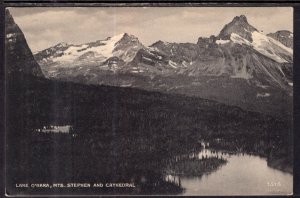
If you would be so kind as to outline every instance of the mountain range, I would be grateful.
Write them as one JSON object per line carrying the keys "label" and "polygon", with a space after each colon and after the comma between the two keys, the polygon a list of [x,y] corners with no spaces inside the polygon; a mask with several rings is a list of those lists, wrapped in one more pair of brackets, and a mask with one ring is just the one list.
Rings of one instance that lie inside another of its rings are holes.
{"label": "mountain range", "polygon": [[[171,43],[160,40],[149,46],[143,45],[136,36],[125,33],[93,42],[78,45],[65,43],[60,43],[54,46],[38,52],[34,54],[34,58],[39,65],[43,74],[32,60],[29,70],[34,70],[34,75],[41,76],[52,79],[88,84],[120,86],[121,87],[133,87],[153,91],[159,91],[165,93],[173,93],[199,97],[216,101],[231,105],[238,106],[247,110],[275,114],[280,116],[291,115],[292,111],[293,79],[293,33],[283,30],[265,35],[247,22],[246,16],[242,15],[236,17],[222,28],[218,35],[205,38],[199,37],[197,43]],[[20,35],[7,32],[8,44],[14,47],[13,38],[24,39]],[[16,25],[15,31],[19,31]]]}

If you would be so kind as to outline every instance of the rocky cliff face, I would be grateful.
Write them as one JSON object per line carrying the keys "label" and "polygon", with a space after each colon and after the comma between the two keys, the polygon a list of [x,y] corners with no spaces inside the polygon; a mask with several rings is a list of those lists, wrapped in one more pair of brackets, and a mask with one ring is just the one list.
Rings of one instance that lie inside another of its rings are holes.
{"label": "rocky cliff face", "polygon": [[274,33],[270,33],[266,35],[270,37],[271,37],[276,40],[280,42],[287,47],[293,49],[293,33],[289,31],[285,30],[280,30],[282,31],[278,31]]}
{"label": "rocky cliff face", "polygon": [[14,21],[9,11],[6,8],[5,15],[5,42],[6,70],[7,74],[15,72],[23,72],[23,73],[41,77],[44,76],[42,72],[40,67],[35,60],[30,49],[22,32],[18,26]]}
{"label": "rocky cliff face", "polygon": [[242,15],[240,16],[236,16],[229,24],[225,25],[218,36],[218,39],[226,40],[230,39],[232,33],[236,33],[237,34],[241,37],[252,42],[252,33],[255,31],[257,31],[257,29],[250,25],[247,20],[246,16]]}

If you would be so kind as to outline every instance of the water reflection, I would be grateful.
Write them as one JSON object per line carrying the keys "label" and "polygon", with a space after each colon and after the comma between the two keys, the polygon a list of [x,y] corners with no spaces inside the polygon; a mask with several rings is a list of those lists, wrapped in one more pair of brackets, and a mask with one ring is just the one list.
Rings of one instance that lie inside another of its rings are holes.
{"label": "water reflection", "polygon": [[[180,174],[180,172],[173,171],[169,171],[165,177],[167,181],[171,181],[177,184],[180,184],[184,190],[182,195],[273,195],[271,194],[287,195],[292,193],[293,179],[293,175],[273,168],[268,165],[268,161],[266,158],[251,154],[247,154],[243,152],[219,150],[214,149],[208,142],[201,141],[201,145],[203,149],[197,152],[194,151],[188,154],[178,155],[174,157],[173,163],[177,164],[183,161],[187,163],[183,166],[179,167],[183,170],[186,168],[196,168],[188,166],[189,162],[197,160],[197,163],[206,162],[204,165],[204,169],[200,170],[203,174],[192,173],[195,175]],[[216,164],[207,163],[207,161],[215,159],[223,160],[227,162],[216,166]],[[220,143],[221,139],[216,141]]]}
{"label": "water reflection", "polygon": [[227,159],[230,155],[230,154],[225,152],[208,149],[203,149],[202,151],[197,154],[197,158],[200,159],[214,158],[223,159]]}
{"label": "water reflection", "polygon": [[[212,156],[218,155],[227,159],[227,163],[215,171],[202,177],[180,177],[181,185],[185,190],[183,195],[259,195],[270,195],[274,194],[287,195],[292,193],[293,179],[292,175],[272,168],[267,165],[267,160],[257,156],[245,154],[226,154],[218,152],[215,153],[207,150],[207,152],[201,152],[200,156],[206,155],[206,153]],[[274,182],[277,184],[272,186]]]}

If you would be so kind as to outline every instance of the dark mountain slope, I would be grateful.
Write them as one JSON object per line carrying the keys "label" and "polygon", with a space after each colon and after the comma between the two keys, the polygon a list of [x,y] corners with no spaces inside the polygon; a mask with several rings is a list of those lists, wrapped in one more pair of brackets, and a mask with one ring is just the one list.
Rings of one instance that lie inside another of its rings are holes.
{"label": "dark mountain slope", "polygon": [[22,32],[18,26],[14,21],[14,20],[8,10],[6,8],[5,13],[5,36],[6,34],[5,40],[6,52],[5,50],[6,56],[6,69],[8,73],[14,72],[18,71],[27,74],[32,74],[35,76],[43,76],[43,74],[40,67],[35,60],[30,49]]}

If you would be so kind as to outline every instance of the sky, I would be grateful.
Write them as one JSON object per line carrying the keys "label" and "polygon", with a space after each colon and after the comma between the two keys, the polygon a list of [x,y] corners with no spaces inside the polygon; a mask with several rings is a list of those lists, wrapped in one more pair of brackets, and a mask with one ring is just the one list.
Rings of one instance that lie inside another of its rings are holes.
{"label": "sky", "polygon": [[12,7],[8,9],[23,32],[30,48],[34,52],[48,48],[61,42],[73,44],[80,44],[103,39],[126,32],[139,38],[142,43],[147,46],[159,40],[170,42],[189,42],[196,43],[199,37],[207,37],[211,35],[218,35],[221,29],[236,16],[245,15],[251,25],[265,33],[275,32],[279,30],[288,30],[293,32],[293,8],[289,7]]}

